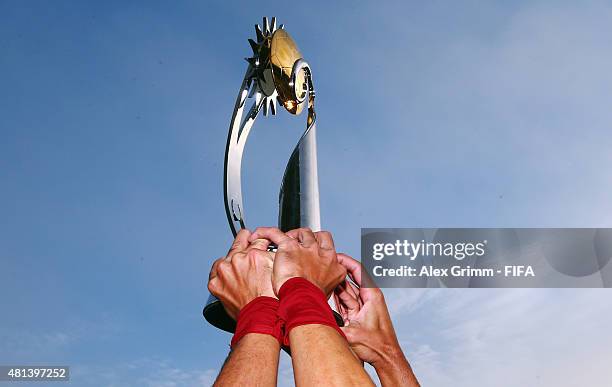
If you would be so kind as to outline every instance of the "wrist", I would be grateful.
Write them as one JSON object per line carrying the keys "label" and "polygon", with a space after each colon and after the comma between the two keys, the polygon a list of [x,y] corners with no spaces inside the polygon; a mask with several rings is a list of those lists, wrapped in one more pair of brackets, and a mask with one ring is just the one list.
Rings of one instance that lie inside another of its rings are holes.
{"label": "wrist", "polygon": [[374,368],[382,386],[395,386],[420,387],[419,381],[418,381],[403,352],[399,348],[385,356],[383,361],[378,364]]}
{"label": "wrist", "polygon": [[377,351],[377,357],[370,364],[375,368],[377,372],[390,372],[408,363],[401,349],[398,344],[394,343],[384,343],[379,351]]}
{"label": "wrist", "polygon": [[309,278],[303,273],[291,273],[286,276],[278,281],[274,283],[274,292],[276,296],[280,296],[280,289],[284,287],[282,286],[284,285],[291,280],[298,279],[298,278],[309,282],[318,288],[321,289],[321,288],[317,283],[313,281]]}
{"label": "wrist", "polygon": [[274,298],[265,296],[261,296],[255,298],[243,307],[239,312],[237,316],[237,323],[236,330],[231,342],[231,348],[235,347],[242,338],[253,333],[268,335],[273,337],[280,342],[282,338],[280,326],[277,323],[277,312],[279,305],[279,301]]}
{"label": "wrist", "polygon": [[420,385],[414,374],[410,365],[404,355],[399,345],[391,345],[383,353],[379,361],[372,363],[378,376],[382,386],[391,386],[400,385],[408,387],[419,387]]}
{"label": "wrist", "polygon": [[253,301],[258,298],[263,297],[272,298],[277,299],[277,298],[272,289],[251,289],[247,292],[239,296],[235,308],[238,312],[237,314]]}
{"label": "wrist", "polygon": [[284,324],[284,345],[290,345],[289,340],[289,334],[293,328],[304,325],[326,325],[334,329],[345,339],[344,333],[339,328],[337,324],[332,310],[327,302],[327,297],[319,287],[302,277],[293,277],[286,281],[279,290],[279,302],[278,317]]}

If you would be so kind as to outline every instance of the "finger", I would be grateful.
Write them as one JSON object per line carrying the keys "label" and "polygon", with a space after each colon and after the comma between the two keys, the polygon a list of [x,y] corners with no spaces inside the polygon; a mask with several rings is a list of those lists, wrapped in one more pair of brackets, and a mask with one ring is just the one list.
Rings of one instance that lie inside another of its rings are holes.
{"label": "finger", "polygon": [[284,233],[280,229],[273,227],[259,227],[249,236],[249,241],[253,241],[257,239],[267,239],[275,244],[280,247],[282,245],[293,242],[295,240]]}
{"label": "finger", "polygon": [[346,288],[351,286],[345,281],[338,286],[335,290],[335,294],[339,299],[342,305],[346,307],[350,311],[360,311],[360,306],[359,301],[357,296]]}
{"label": "finger", "polygon": [[295,229],[287,232],[286,235],[293,239],[298,240],[299,238],[298,234],[299,230],[300,229]]}
{"label": "finger", "polygon": [[236,252],[245,250],[249,245],[249,237],[252,235],[248,229],[241,229],[236,236],[232,245],[228,253],[228,256]]}
{"label": "finger", "polygon": [[360,307],[364,305],[359,295],[359,288],[354,285],[351,280],[347,280],[346,283],[346,291],[354,297],[359,303]]}
{"label": "finger", "polygon": [[252,264],[261,265],[266,268],[272,269],[274,261],[273,259],[274,255],[266,250],[256,249],[258,248],[252,248],[247,252],[246,256],[248,259],[244,261]]}
{"label": "finger", "polygon": [[251,242],[247,249],[248,250],[255,249],[262,250],[266,251],[267,250],[269,245],[270,245],[270,241],[268,239],[260,238],[261,239],[256,239],[252,241]]}
{"label": "finger", "polygon": [[[362,274],[362,267],[360,262],[343,253],[337,253],[339,263],[346,268],[350,278],[351,278],[359,288],[355,287],[356,292],[358,290],[359,298],[362,304],[374,298],[380,291],[380,289],[372,287],[366,287],[362,286],[365,274]],[[370,279],[367,283],[373,283]]]}
{"label": "finger", "polygon": [[333,297],[336,308],[342,317],[345,324],[348,319],[348,314],[346,310],[342,304],[339,298],[335,292],[334,291]]}
{"label": "finger", "polygon": [[337,296],[334,291],[334,293],[332,295],[334,302],[334,304],[338,312],[338,313],[343,314],[342,311],[342,305],[341,305],[339,300]]}
{"label": "finger", "polygon": [[361,287],[362,283],[362,278],[361,271],[362,267],[360,262],[347,255],[342,253],[338,253],[337,255],[339,263],[346,268],[348,272],[357,285]]}
{"label": "finger", "polygon": [[334,242],[331,233],[330,233],[326,231],[315,232],[314,234],[318,242],[319,246],[323,249],[331,250],[335,250]]}
{"label": "finger", "polygon": [[304,247],[308,247],[317,244],[317,241],[313,232],[308,228],[300,228],[287,232],[287,236],[297,239]]}

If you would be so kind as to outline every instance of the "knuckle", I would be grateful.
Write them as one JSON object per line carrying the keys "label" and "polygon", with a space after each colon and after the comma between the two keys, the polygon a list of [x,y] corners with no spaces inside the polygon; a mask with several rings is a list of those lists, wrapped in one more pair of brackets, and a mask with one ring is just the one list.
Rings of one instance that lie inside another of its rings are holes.
{"label": "knuckle", "polygon": [[231,263],[228,262],[228,261],[222,260],[224,261],[219,262],[217,269],[217,273],[220,277],[221,276],[225,274],[229,271],[231,267]]}
{"label": "knuckle", "polygon": [[265,232],[276,229],[272,227],[270,227],[261,226],[256,228],[254,233],[259,232]]}
{"label": "knuckle", "polygon": [[233,257],[230,264],[228,265],[234,268],[238,266],[242,266],[244,263],[248,261],[248,252],[246,253],[241,253]]}
{"label": "knuckle", "polygon": [[269,243],[269,241],[265,239],[260,238],[255,240],[250,244],[249,249],[253,249],[253,248],[257,249],[257,248],[261,249],[261,248]]}
{"label": "knuckle", "polygon": [[255,263],[261,256],[261,250],[254,248],[247,252],[246,257],[250,262]]}
{"label": "knuckle", "polygon": [[312,233],[312,232],[311,228],[307,227],[304,227],[300,228],[300,231],[304,233]]}
{"label": "knuckle", "polygon": [[211,294],[216,295],[218,290],[218,281],[216,278],[212,278],[214,279],[209,280],[208,285],[207,284],[208,289]]}

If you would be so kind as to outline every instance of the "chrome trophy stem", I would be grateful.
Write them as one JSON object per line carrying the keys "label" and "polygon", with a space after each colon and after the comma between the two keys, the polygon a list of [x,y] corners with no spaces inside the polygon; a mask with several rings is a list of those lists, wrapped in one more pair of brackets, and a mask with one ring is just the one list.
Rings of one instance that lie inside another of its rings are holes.
{"label": "chrome trophy stem", "polygon": [[315,94],[310,67],[304,60],[300,59],[295,64],[292,71],[292,82],[295,82],[295,77],[302,71],[306,72],[308,100],[308,110],[307,127],[294,150],[289,160],[284,174],[279,197],[279,227],[283,232],[302,227],[306,227],[318,232],[321,228],[319,198],[319,191],[316,136],[316,114],[314,108],[314,100]]}

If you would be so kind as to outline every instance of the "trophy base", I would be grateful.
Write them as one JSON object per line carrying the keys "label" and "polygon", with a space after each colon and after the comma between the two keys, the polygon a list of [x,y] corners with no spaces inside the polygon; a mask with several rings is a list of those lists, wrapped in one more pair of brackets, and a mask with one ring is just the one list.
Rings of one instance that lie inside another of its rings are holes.
{"label": "trophy base", "polygon": [[[236,322],[228,315],[220,301],[212,295],[210,295],[206,305],[203,310],[203,315],[207,322],[208,322],[215,327],[230,333],[234,333],[236,328]],[[335,311],[333,311],[334,317],[339,327],[345,326],[342,317]]]}
{"label": "trophy base", "polygon": [[207,322],[208,322],[215,327],[230,333],[234,333],[236,328],[236,321],[229,316],[221,303],[217,298],[212,295],[210,295],[208,300],[203,310],[203,315]]}

